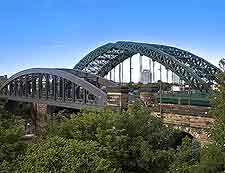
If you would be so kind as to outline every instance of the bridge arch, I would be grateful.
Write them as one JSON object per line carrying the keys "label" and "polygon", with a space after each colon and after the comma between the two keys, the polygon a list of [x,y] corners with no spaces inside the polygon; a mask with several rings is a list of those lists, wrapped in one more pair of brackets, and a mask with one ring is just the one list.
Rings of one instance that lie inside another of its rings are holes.
{"label": "bridge arch", "polygon": [[103,107],[106,103],[106,94],[100,89],[96,86],[87,81],[82,78],[76,76],[76,75],[65,70],[44,68],[36,68],[22,71],[16,74],[11,77],[1,86],[0,90],[0,94],[2,97],[6,97],[10,100],[27,102],[42,103],[50,105],[67,107],[76,109],[89,108]]}
{"label": "bridge arch", "polygon": [[103,77],[117,65],[122,62],[126,59],[133,56],[135,54],[139,53],[142,55],[144,55],[161,64],[173,72],[186,82],[196,88],[208,88],[209,85],[213,83],[215,79],[215,75],[220,72],[220,69],[216,67],[202,58],[183,50],[176,48],[172,47],[153,44],[129,42],[120,41],[115,43],[109,43],[98,48],[91,52],[82,59],[79,63],[75,65],[74,69],[77,69],[92,73],[99,75]]}
{"label": "bridge arch", "polygon": [[193,127],[188,127],[180,125],[176,125],[172,126],[173,128],[178,129],[182,132],[179,134],[184,135],[181,137],[185,137],[185,136],[190,138],[191,139],[195,139],[203,143],[206,143],[208,140],[209,136],[206,128],[205,127],[203,128],[197,127],[199,128]]}

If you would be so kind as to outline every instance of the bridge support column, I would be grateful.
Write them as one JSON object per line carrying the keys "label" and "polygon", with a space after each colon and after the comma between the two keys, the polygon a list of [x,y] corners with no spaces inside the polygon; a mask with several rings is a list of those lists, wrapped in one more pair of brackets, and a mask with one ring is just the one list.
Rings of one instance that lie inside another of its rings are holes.
{"label": "bridge support column", "polygon": [[127,109],[128,105],[128,88],[126,87],[122,86],[120,87],[108,87],[107,90],[107,105],[110,107],[112,107],[117,110]]}
{"label": "bridge support column", "polygon": [[35,133],[37,133],[47,126],[49,122],[51,117],[50,118],[50,114],[54,111],[53,107],[46,104],[37,103],[33,103],[32,116],[32,120],[33,118],[35,120],[34,124],[35,128]]}

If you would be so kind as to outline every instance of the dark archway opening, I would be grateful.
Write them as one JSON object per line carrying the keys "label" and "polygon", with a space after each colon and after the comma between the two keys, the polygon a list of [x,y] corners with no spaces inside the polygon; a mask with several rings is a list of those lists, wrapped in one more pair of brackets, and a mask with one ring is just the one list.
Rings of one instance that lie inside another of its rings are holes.
{"label": "dark archway opening", "polygon": [[192,140],[193,142],[194,137],[189,133],[182,131],[181,132],[177,134],[176,139],[176,147],[174,148],[178,148],[177,147],[182,145],[182,141],[184,138],[188,138]]}

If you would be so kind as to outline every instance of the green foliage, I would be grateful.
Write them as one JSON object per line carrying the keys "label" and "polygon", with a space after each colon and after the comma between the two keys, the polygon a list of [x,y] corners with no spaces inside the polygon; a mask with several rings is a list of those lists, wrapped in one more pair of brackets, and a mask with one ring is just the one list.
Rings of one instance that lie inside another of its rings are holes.
{"label": "green foliage", "polygon": [[0,111],[0,172],[11,172],[14,168],[16,158],[21,154],[25,152],[26,146],[22,141],[21,143],[21,137],[24,135],[23,124],[21,121],[19,121],[12,117],[10,117],[11,115],[6,111],[2,109]]}
{"label": "green foliage", "polygon": [[199,162],[200,156],[200,151],[201,149],[199,143],[195,141],[192,141],[188,138],[184,138],[182,142],[182,145],[179,147],[178,148],[174,158],[175,158],[174,162],[170,165],[170,169],[169,172],[172,173],[191,173],[196,172],[196,168]]}
{"label": "green foliage", "polygon": [[190,159],[187,159],[190,153],[190,147],[187,146],[187,143],[178,150],[175,162],[170,167],[171,172],[180,173],[186,172],[189,173],[221,173],[225,171],[225,147],[224,149],[225,143],[225,98],[225,73],[218,74],[218,82],[217,89],[213,92],[215,92],[211,99],[212,103],[212,108],[211,112],[215,117],[216,120],[213,126],[209,130],[210,139],[210,143],[203,146],[200,151],[200,155],[199,159],[195,159],[194,162]]}
{"label": "green foliage", "polygon": [[212,108],[212,112],[219,120],[224,122],[225,124],[225,98],[224,100],[225,96],[225,73],[220,73],[217,78],[218,83],[216,87],[216,90],[213,92],[215,92],[212,98],[211,97]]}
{"label": "green foliage", "polygon": [[30,173],[47,173],[51,172],[60,173],[77,172],[81,173],[90,172],[96,173],[107,172],[117,172],[112,166],[112,162],[108,159],[108,153],[109,153],[108,149],[93,141],[80,141],[73,139],[67,139],[60,137],[52,137],[47,139],[40,141],[38,143],[30,145],[25,155],[18,159],[19,164],[17,172]]}
{"label": "green foliage", "polygon": [[143,108],[135,106],[127,112],[115,112],[108,110],[98,112],[88,111],[83,112],[77,115],[73,115],[71,119],[66,119],[61,128],[53,134],[60,136],[69,140],[76,140],[88,142],[89,141],[95,141],[102,147],[106,148],[109,153],[108,157],[116,169],[125,172],[164,172],[168,169],[169,165],[173,159],[174,150],[172,148],[175,142],[175,135],[176,133],[173,129],[165,128],[160,120],[151,116],[150,113]]}
{"label": "green foliage", "polygon": [[21,123],[15,120],[12,120],[8,119],[6,120],[1,120],[0,123],[0,161],[3,160],[9,161],[14,159],[18,156],[17,155],[21,153],[23,149],[23,143],[20,142],[20,140],[23,135],[23,127]]}

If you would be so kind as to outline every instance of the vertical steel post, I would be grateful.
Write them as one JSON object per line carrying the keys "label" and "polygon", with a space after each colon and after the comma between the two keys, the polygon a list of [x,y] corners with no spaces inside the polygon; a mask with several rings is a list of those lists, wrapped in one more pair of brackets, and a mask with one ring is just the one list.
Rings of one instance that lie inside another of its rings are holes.
{"label": "vertical steel post", "polygon": [[121,62],[119,65],[119,83],[121,86]]}
{"label": "vertical steel post", "polygon": [[15,83],[14,92],[14,96],[17,96],[18,88],[17,78],[16,80],[15,78]]}
{"label": "vertical steel post", "polygon": [[116,69],[114,67],[114,83],[116,80]]}
{"label": "vertical steel post", "polygon": [[143,71],[142,62],[142,55],[140,53],[139,60],[139,66],[140,64],[139,71],[140,69],[139,74],[139,82],[142,82],[142,69]]}
{"label": "vertical steel post", "polygon": [[123,61],[122,64],[122,85],[124,81],[123,80]]}
{"label": "vertical steel post", "polygon": [[66,99],[65,95],[66,91],[66,79],[62,79],[62,84],[63,82],[62,87],[62,89],[63,93],[62,91],[63,97],[63,101],[64,103]]}
{"label": "vertical steel post", "polygon": [[188,90],[189,94],[189,104],[188,102],[189,105],[189,109],[191,105],[191,95],[192,93],[190,83],[189,84],[189,92]]}
{"label": "vertical steel post", "polygon": [[130,83],[132,83],[132,57],[130,57]]}
{"label": "vertical steel post", "polygon": [[110,80],[112,80],[112,71],[110,69]]}
{"label": "vertical steel post", "polygon": [[162,119],[162,72],[161,74],[162,70],[161,65],[160,66],[160,70],[159,68],[160,72],[160,116]]}
{"label": "vertical steel post", "polygon": [[57,90],[57,79],[55,75],[53,77],[53,85],[52,83],[53,87],[53,99],[56,100]]}
{"label": "vertical steel post", "polygon": [[48,99],[49,95],[49,74],[47,74],[46,77],[46,99]]}
{"label": "vertical steel post", "polygon": [[40,99],[42,95],[42,74],[39,74],[38,87],[38,98]]}
{"label": "vertical steel post", "polygon": [[167,83],[169,83],[169,71],[170,70],[166,69],[166,73]]}
{"label": "vertical steel post", "polygon": [[149,57],[149,70],[150,74],[148,75],[150,75],[149,79],[149,83],[152,83],[152,77],[151,64],[151,59]]}
{"label": "vertical steel post", "polygon": [[75,102],[76,96],[75,84],[73,82],[72,85],[72,94],[73,102]]}
{"label": "vertical steel post", "polygon": [[174,73],[172,71],[172,84],[174,84]]}
{"label": "vertical steel post", "polygon": [[36,93],[36,79],[34,74],[32,74],[32,90],[31,97],[34,98]]}
{"label": "vertical steel post", "polygon": [[88,90],[84,89],[84,102],[86,105],[87,101],[87,91]]}
{"label": "vertical steel post", "polygon": [[28,97],[28,92],[29,94],[28,88],[29,90],[28,85],[28,75],[25,75],[25,97]]}
{"label": "vertical steel post", "polygon": [[153,84],[155,81],[155,61],[153,61]]}

